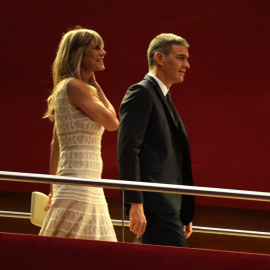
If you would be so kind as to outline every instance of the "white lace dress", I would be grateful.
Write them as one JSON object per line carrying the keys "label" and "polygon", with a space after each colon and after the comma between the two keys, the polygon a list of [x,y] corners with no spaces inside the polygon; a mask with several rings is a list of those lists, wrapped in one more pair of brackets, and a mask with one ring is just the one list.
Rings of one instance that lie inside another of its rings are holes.
{"label": "white lace dress", "polygon": [[[106,200],[104,195],[103,188],[90,187],[84,186],[65,185],[53,184],[53,197],[52,204],[45,219],[39,235],[48,236],[68,237],[72,238],[111,241],[117,241],[115,233],[110,217]],[[59,86],[56,97],[55,110],[55,122],[60,148],[60,156],[57,175],[80,177],[94,179],[101,179],[102,168],[101,147],[101,138],[104,131],[103,127],[89,118],[85,113],[71,105],[67,95],[66,86],[70,78],[63,81]]]}

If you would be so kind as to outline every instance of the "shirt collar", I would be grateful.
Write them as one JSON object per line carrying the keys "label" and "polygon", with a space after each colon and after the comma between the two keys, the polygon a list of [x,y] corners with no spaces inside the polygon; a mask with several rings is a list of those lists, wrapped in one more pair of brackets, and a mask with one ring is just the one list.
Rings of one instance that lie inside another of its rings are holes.
{"label": "shirt collar", "polygon": [[154,75],[152,73],[148,72],[147,76],[148,75],[152,77],[156,80],[160,87],[165,97],[167,95],[168,91],[167,87],[165,86],[163,82]]}

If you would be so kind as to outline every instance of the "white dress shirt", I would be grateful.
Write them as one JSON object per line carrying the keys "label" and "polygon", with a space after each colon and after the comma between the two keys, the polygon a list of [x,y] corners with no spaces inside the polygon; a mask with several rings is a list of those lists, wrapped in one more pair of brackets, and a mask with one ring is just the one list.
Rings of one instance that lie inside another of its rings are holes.
{"label": "white dress shirt", "polygon": [[160,87],[165,97],[166,97],[167,93],[168,93],[168,89],[167,88],[161,80],[156,77],[156,76],[149,72],[148,72],[147,76],[148,75],[152,77],[156,80]]}

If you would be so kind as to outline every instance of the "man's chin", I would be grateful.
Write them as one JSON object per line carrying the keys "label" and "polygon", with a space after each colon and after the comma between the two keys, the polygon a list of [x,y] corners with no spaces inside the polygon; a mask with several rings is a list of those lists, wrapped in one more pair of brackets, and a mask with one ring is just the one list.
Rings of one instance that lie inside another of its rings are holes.
{"label": "man's chin", "polygon": [[184,80],[184,78],[182,77],[178,79],[177,83],[182,83]]}

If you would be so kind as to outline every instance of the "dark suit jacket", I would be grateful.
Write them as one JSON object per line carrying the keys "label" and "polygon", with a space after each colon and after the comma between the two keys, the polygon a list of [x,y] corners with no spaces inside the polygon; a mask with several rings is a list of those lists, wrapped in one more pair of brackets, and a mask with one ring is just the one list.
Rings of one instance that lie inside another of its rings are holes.
{"label": "dark suit jacket", "polygon": [[[146,74],[144,80],[130,87],[123,99],[120,109],[120,124],[118,134],[118,159],[120,171],[120,178],[124,180],[128,180],[157,183],[176,184],[193,185],[188,138],[183,124],[178,114],[174,108],[174,116],[172,115],[167,101],[158,84],[155,79]],[[163,213],[172,214],[181,213],[181,219],[184,225],[189,224],[193,217],[194,209],[194,196],[164,193],[132,191],[125,191],[125,203],[128,204],[133,202],[144,203],[144,208],[145,212],[154,213]]]}

